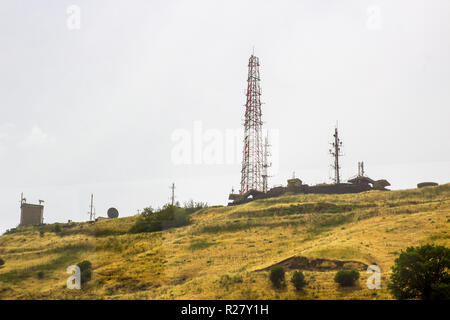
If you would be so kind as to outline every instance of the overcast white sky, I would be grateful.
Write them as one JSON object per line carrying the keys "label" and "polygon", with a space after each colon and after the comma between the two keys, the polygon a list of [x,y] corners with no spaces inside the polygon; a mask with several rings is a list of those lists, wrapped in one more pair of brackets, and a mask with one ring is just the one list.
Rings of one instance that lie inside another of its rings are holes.
{"label": "overcast white sky", "polygon": [[[263,117],[266,127],[274,134],[273,149],[275,163],[271,185],[284,183],[294,172],[306,183],[329,182],[331,158],[327,154],[334,124],[338,121],[345,152],[342,175],[345,179],[357,173],[357,161],[364,160],[367,175],[375,179],[385,178],[392,183],[392,189],[412,188],[421,181],[450,182],[450,2],[446,0],[363,1],[359,0],[232,1],[62,0],[28,1],[1,0],[0,8],[0,233],[19,224],[19,193],[23,192],[30,203],[45,200],[45,222],[86,221],[90,194],[94,193],[97,215],[105,215],[110,205],[118,208],[121,216],[132,215],[147,205],[160,206],[169,200],[171,182],[175,181],[177,199],[182,202],[191,198],[211,204],[226,204],[231,187],[240,188],[240,149],[232,164],[211,164],[203,158],[196,162],[177,164],[172,152],[180,143],[172,140],[179,133],[190,134],[194,145],[196,131],[201,125],[203,146],[192,146],[192,152],[208,152],[208,139],[241,128],[244,111],[247,65],[253,47],[261,62]],[[80,29],[74,29],[74,12],[66,12],[72,4],[80,8]]]}

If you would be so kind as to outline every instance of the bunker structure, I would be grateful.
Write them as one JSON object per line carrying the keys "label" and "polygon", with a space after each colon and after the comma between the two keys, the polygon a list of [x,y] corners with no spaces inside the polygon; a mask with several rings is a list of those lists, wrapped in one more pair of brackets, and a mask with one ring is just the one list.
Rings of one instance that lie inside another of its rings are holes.
{"label": "bunker structure", "polygon": [[417,188],[422,188],[427,187],[438,186],[439,184],[435,182],[422,182],[417,184]]}
{"label": "bunker structure", "polygon": [[246,203],[254,200],[271,198],[285,195],[300,194],[335,194],[358,193],[373,190],[389,190],[385,188],[391,184],[385,179],[375,180],[368,177],[359,175],[351,179],[349,179],[347,183],[319,184],[310,186],[307,184],[303,184],[301,180],[297,178],[287,179],[287,186],[277,186],[272,188],[265,193],[257,190],[250,190],[243,194],[229,194],[229,205],[236,205]]}
{"label": "bunker structure", "polygon": [[22,192],[21,199],[21,213],[20,222],[19,226],[42,225],[44,217],[43,216],[44,206],[41,204],[45,201],[39,200],[39,204],[34,204],[26,203],[26,199],[23,197],[23,193]]}

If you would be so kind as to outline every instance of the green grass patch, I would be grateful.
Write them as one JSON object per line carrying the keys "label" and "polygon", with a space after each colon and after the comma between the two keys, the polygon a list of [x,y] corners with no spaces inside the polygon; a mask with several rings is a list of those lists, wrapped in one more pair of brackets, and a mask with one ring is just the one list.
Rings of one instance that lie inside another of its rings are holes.
{"label": "green grass patch", "polygon": [[75,245],[70,245],[53,249],[48,251],[50,253],[59,253],[58,257],[46,263],[34,266],[27,268],[19,269],[15,269],[5,273],[0,274],[0,282],[7,283],[18,283],[23,281],[41,272],[45,274],[45,273],[59,269],[63,270],[72,264],[76,264],[79,255],[88,251],[93,250],[93,246],[86,244],[79,244]]}
{"label": "green grass patch", "polygon": [[189,246],[188,249],[192,251],[205,249],[216,244],[215,242],[209,242],[205,240],[195,240],[197,241],[193,241]]}

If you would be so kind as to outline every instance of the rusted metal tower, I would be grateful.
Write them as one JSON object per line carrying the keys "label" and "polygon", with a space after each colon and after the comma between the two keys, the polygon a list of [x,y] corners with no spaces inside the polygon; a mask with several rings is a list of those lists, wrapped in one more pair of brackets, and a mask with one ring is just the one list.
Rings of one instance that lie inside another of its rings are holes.
{"label": "rusted metal tower", "polygon": [[334,139],[332,143],[331,142],[332,149],[329,150],[330,154],[333,156],[334,160],[332,167],[334,170],[334,179],[333,179],[335,184],[339,184],[340,182],[340,174],[339,169],[340,171],[339,157],[343,155],[341,150],[342,148],[342,142],[339,138],[338,133],[338,129],[336,125],[335,130],[335,131],[333,135]]}
{"label": "rusted metal tower", "polygon": [[262,144],[261,96],[259,64],[259,58],[252,54],[249,60],[248,67],[248,74],[245,110],[244,129],[244,141],[243,158],[241,174],[241,188],[240,193],[242,194],[250,190],[264,191],[263,174],[264,157],[263,142]]}

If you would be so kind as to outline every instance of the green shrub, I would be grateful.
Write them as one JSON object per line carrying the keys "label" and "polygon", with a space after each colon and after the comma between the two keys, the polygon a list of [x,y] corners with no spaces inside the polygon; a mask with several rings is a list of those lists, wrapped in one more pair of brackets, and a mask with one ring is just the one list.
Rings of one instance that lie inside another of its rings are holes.
{"label": "green shrub", "polygon": [[45,233],[42,229],[39,233],[39,234],[41,238],[44,237]]}
{"label": "green shrub", "polygon": [[81,262],[77,265],[80,269],[81,277],[81,283],[83,284],[91,280],[92,274],[92,265],[90,261],[86,260]]}
{"label": "green shrub", "polygon": [[231,286],[237,284],[243,283],[243,279],[241,275],[236,275],[232,276],[228,275],[222,275],[219,281],[221,287],[226,289],[228,290],[230,285]]}
{"label": "green shrub", "polygon": [[270,276],[270,281],[272,282],[273,286],[277,288],[281,288],[284,285],[285,281],[285,271],[283,267],[279,266],[275,266],[271,269]]}
{"label": "green shrub", "polygon": [[335,276],[334,281],[342,286],[346,287],[350,286],[354,286],[356,281],[358,280],[360,275],[358,271],[356,270],[341,270],[337,272]]}
{"label": "green shrub", "polygon": [[304,275],[301,271],[295,271],[292,276],[291,281],[297,291],[299,291],[305,287],[307,283]]}
{"label": "green shrub", "polygon": [[38,279],[43,279],[45,275],[43,271],[39,271],[37,274]]}
{"label": "green shrub", "polygon": [[5,262],[1,257],[0,259],[0,266],[2,266],[6,263]]}
{"label": "green shrub", "polygon": [[389,289],[396,299],[421,299],[425,300],[434,299],[439,299],[446,300],[450,299],[450,249],[443,246],[435,246],[430,244],[419,247],[410,247],[400,254],[392,268],[391,283],[387,284]]}
{"label": "green shrub", "polygon": [[192,199],[187,202],[185,202],[183,208],[187,214],[190,214],[195,212],[204,208],[208,208],[208,204],[207,203],[199,202],[194,202]]}
{"label": "green shrub", "polygon": [[56,234],[57,233],[61,232],[62,229],[60,224],[58,223],[56,223],[53,228],[53,230]]}
{"label": "green shrub", "polygon": [[161,210],[154,212],[152,210],[148,210],[144,209],[144,211],[129,231],[131,233],[151,232],[160,231],[166,229],[178,227],[186,225],[190,223],[190,218],[184,209],[176,207],[177,206],[165,205]]}

